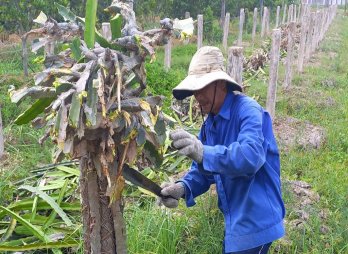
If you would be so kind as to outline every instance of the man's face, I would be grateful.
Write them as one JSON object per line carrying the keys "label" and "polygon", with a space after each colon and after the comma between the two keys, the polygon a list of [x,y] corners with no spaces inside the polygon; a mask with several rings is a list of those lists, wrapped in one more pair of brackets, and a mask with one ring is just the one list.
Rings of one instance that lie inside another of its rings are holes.
{"label": "man's face", "polygon": [[[223,103],[227,92],[226,88],[225,81],[218,80],[218,81],[213,82],[208,85],[202,89],[194,92],[194,95],[196,99],[199,103],[202,109],[202,114],[207,114],[211,112],[215,114],[219,112],[221,107]],[[215,96],[215,101],[214,99]]]}
{"label": "man's face", "polygon": [[205,114],[209,113],[212,108],[213,103],[214,99],[215,88],[216,82],[213,82],[211,83],[202,89],[194,92],[194,95],[195,97],[202,109],[202,112]]}

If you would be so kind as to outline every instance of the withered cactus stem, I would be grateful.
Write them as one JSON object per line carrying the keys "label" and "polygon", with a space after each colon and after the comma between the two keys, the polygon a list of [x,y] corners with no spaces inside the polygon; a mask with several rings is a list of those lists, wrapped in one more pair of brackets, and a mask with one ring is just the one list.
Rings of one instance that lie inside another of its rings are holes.
{"label": "withered cactus stem", "polygon": [[[165,141],[165,119],[160,109],[164,97],[158,96],[141,96],[146,88],[145,58],[150,55],[151,61],[155,60],[155,47],[167,43],[172,35],[173,23],[168,17],[160,22],[161,28],[143,32],[138,29],[132,5],[133,1],[114,1],[107,9],[111,14],[121,13],[124,23],[121,38],[111,41],[101,38],[91,50],[82,39],[82,25],[80,18],[70,22],[59,23],[50,18],[41,23],[42,27],[26,33],[22,38],[24,49],[27,38],[40,37],[39,43],[34,45],[34,51],[52,42],[68,42],[71,47],[55,55],[45,57],[44,65],[46,69],[34,76],[35,84],[34,88],[26,88],[12,93],[12,100],[17,103],[27,96],[37,99],[37,104],[46,106],[41,112],[43,116],[31,116],[27,111],[17,118],[18,122],[31,121],[36,128],[47,127],[45,135],[39,140],[41,144],[49,137],[57,144],[54,161],[59,161],[67,154],[71,159],[80,159],[80,184],[84,245],[84,253],[99,253],[122,254],[127,253],[125,222],[122,215],[124,205],[121,196],[125,181],[122,175],[123,164],[135,164],[140,170],[142,166],[138,161],[144,161],[146,165],[157,164],[162,156],[160,147]],[[76,52],[80,55],[77,59]]]}

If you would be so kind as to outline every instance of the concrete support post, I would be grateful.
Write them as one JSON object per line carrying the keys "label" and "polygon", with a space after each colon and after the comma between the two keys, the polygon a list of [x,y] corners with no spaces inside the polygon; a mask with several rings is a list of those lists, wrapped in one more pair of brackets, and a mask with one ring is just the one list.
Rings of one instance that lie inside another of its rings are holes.
{"label": "concrete support post", "polygon": [[102,25],[102,33],[103,37],[107,38],[106,39],[110,41],[112,38],[111,28],[110,23],[106,22],[103,22]]}
{"label": "concrete support post", "polygon": [[294,57],[293,56],[294,37],[295,29],[295,22],[290,22],[289,27],[287,39],[288,39],[287,51],[286,64],[286,72],[284,85],[284,89],[289,89],[291,86],[293,74],[292,67]]}
{"label": "concrete support post", "polygon": [[266,31],[267,15],[268,10],[267,7],[264,7],[263,15],[262,19],[261,30],[261,37],[262,39],[265,35]]}
{"label": "concrete support post", "polygon": [[265,30],[267,37],[270,33],[270,9],[267,8],[266,23],[266,30],[265,28],[266,32]]}
{"label": "concrete support post", "polygon": [[197,23],[198,27],[197,34],[197,49],[201,48],[203,44],[203,14],[202,16],[201,14],[197,16]]}
{"label": "concrete support post", "polygon": [[239,29],[238,43],[237,44],[238,46],[242,46],[242,42],[243,30],[245,18],[245,14],[244,9],[240,9],[240,14]]}
{"label": "concrete support post", "polygon": [[313,28],[313,34],[312,47],[311,51],[314,52],[316,50],[318,41],[319,25],[320,19],[319,21],[320,15],[318,10],[314,15],[314,24],[315,24]]}
{"label": "concrete support post", "polygon": [[270,57],[270,70],[269,83],[267,96],[266,107],[267,110],[273,119],[275,116],[276,92],[277,88],[278,70],[280,54],[281,33],[281,29],[273,29],[272,34],[271,59]]}
{"label": "concrete support post", "polygon": [[287,23],[288,23],[292,22],[293,18],[293,5],[292,3],[289,7],[288,14]]}
{"label": "concrete support post", "polygon": [[298,70],[301,74],[303,71],[303,66],[304,60],[305,48],[307,36],[308,20],[308,16],[303,16],[301,26],[300,42],[298,54]]}
{"label": "concrete support post", "polygon": [[253,17],[253,21],[252,36],[252,42],[254,43],[256,33],[257,21],[258,9],[256,8],[254,8]]}
{"label": "concrete support post", "polygon": [[223,47],[225,50],[226,52],[227,48],[228,39],[229,31],[230,17],[230,13],[226,13],[225,22],[224,20],[224,25],[223,42]]}
{"label": "concrete support post", "polygon": [[301,24],[303,20],[303,16],[306,14],[304,14],[305,8],[304,9],[305,5],[304,4],[300,4],[302,5],[299,5],[299,14],[298,14],[299,16],[299,20],[298,20]]}
{"label": "concrete support post", "polygon": [[241,47],[230,47],[228,51],[228,61],[227,72],[238,84],[242,85],[243,79],[242,81],[243,63],[243,48]]}
{"label": "concrete support post", "polygon": [[284,6],[282,21],[282,24],[285,24],[286,22],[287,7],[286,3]]}
{"label": "concrete support post", "polygon": [[297,5],[294,5],[293,14],[293,20],[291,21],[296,22],[297,22]]}
{"label": "concrete support post", "polygon": [[24,38],[22,38],[22,55],[23,65],[24,75],[27,76],[28,76],[28,55],[27,46],[25,42]]}
{"label": "concrete support post", "polygon": [[276,17],[276,23],[275,28],[278,28],[279,24],[279,20],[280,10],[280,6],[277,6]]}
{"label": "concrete support post", "polygon": [[166,45],[165,43],[165,56],[164,61],[165,69],[168,71],[171,67],[171,57],[172,43],[172,39],[170,38],[167,43]]}
{"label": "concrete support post", "polygon": [[314,21],[315,23],[314,17],[314,13],[311,12],[309,17],[308,26],[308,30],[306,43],[305,56],[305,60],[308,61],[310,59],[312,51],[311,52],[312,48],[313,35]]}

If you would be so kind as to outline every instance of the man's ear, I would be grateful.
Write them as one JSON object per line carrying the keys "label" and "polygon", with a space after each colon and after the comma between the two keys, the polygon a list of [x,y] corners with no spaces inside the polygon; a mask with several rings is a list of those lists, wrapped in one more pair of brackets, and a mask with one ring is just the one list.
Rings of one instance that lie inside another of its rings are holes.
{"label": "man's ear", "polygon": [[220,90],[225,91],[227,91],[227,82],[224,80],[219,80],[218,79],[217,84]]}

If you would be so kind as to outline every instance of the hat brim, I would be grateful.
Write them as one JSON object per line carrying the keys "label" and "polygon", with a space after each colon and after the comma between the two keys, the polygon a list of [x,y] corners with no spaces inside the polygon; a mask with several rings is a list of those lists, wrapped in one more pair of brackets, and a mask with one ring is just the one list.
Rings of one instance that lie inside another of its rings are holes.
{"label": "hat brim", "polygon": [[242,92],[242,87],[225,72],[223,71],[216,71],[214,72],[207,73],[200,75],[189,75],[177,86],[172,90],[173,94],[174,97],[179,100],[182,100],[187,97],[192,96],[194,92],[202,89],[212,82],[219,80],[226,80],[228,85],[232,86],[232,89],[238,91]]}

